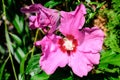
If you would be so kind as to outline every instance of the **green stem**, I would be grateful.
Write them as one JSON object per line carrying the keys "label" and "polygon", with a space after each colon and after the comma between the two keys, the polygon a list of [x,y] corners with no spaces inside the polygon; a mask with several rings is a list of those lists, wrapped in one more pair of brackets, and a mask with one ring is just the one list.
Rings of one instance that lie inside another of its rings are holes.
{"label": "green stem", "polygon": [[80,4],[80,0],[76,0],[79,2]]}
{"label": "green stem", "polygon": [[32,4],[34,4],[34,0],[31,0]]}
{"label": "green stem", "polygon": [[67,11],[69,11],[68,4],[68,0],[65,0],[65,6]]}
{"label": "green stem", "polygon": [[17,77],[14,65],[11,53],[9,50],[9,54],[12,66],[15,78],[15,80],[18,80]]}
{"label": "green stem", "polygon": [[[5,35],[7,44],[8,52],[9,50],[9,55],[12,65],[14,75],[15,79],[16,80],[17,80],[16,72],[15,69],[13,61],[11,54],[11,53],[8,40],[7,40],[9,36],[8,35],[7,26],[6,21],[6,17],[4,21],[5,31]],[[4,0],[2,0],[3,8],[3,16],[7,17],[6,16],[6,12],[5,7]]]}
{"label": "green stem", "polygon": [[[38,35],[39,29],[37,29],[34,41],[34,44],[36,42]],[[33,56],[35,49],[35,45],[33,45],[32,49],[31,58]]]}

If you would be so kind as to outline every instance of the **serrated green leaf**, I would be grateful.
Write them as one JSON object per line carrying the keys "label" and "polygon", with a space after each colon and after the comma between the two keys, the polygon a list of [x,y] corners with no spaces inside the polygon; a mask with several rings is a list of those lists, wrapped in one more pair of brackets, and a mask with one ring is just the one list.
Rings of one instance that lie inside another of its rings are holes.
{"label": "serrated green leaf", "polygon": [[22,45],[22,41],[17,35],[10,33],[11,36],[17,44],[18,45]]}
{"label": "serrated green leaf", "polygon": [[30,74],[32,76],[40,72],[41,70],[39,66],[39,64],[40,54],[37,54],[33,56],[28,62],[28,64],[26,70],[26,74]]}
{"label": "serrated green leaf", "polygon": [[22,16],[18,16],[16,13],[14,20],[13,21],[14,26],[19,34],[21,34],[23,31],[24,25],[23,21],[24,23],[23,19],[24,20]]}
{"label": "serrated green leaf", "polygon": [[30,78],[30,80],[48,80],[49,76],[49,74],[48,76],[45,72],[41,72],[43,73],[37,74],[35,75]]}

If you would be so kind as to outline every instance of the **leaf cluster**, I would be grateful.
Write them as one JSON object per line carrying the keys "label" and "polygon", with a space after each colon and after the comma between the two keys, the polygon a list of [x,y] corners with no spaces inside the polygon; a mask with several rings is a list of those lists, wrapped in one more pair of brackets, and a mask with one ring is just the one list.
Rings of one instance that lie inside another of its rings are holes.
{"label": "leaf cluster", "polygon": [[[106,26],[107,30],[108,28],[107,35],[105,38],[104,44],[105,48],[102,52],[101,50],[101,56],[100,63],[98,67],[98,73],[107,74],[105,73],[109,74],[107,76],[108,79],[112,80],[116,80],[120,79],[120,75],[119,77],[120,73],[120,36],[119,38],[120,32],[120,10],[119,12],[120,8],[119,10],[120,5],[118,4],[120,4],[118,0],[112,0],[112,1],[111,5],[112,4],[110,9],[108,9],[108,8],[100,12],[102,16],[105,16],[103,17],[107,18],[107,22]],[[114,75],[116,76],[113,76]]]}

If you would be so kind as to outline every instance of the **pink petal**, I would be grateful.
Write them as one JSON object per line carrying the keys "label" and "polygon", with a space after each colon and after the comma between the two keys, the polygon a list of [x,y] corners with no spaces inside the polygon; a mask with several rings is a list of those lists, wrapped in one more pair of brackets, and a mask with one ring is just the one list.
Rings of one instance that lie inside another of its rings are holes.
{"label": "pink petal", "polygon": [[83,52],[96,53],[100,52],[100,51],[102,48],[104,38],[104,34],[103,31],[96,27],[92,27],[94,28],[89,29],[91,28],[84,28],[83,31],[85,32],[85,36],[84,41],[79,47],[79,50]]}
{"label": "pink petal", "polygon": [[55,70],[59,67],[65,67],[68,62],[68,57],[67,53],[63,53],[60,49],[58,45],[58,42],[57,42],[60,37],[53,35],[47,35],[49,36],[45,36],[41,41],[37,41],[35,44],[36,46],[40,46],[41,44],[42,50],[42,55],[40,59],[40,63],[39,61],[41,69],[45,71],[47,74],[51,74],[54,73]]}
{"label": "pink petal", "polygon": [[76,29],[81,29],[83,26],[85,22],[85,18],[84,15],[86,14],[86,10],[84,5],[82,4],[76,7],[78,8],[74,9],[76,10],[71,12],[66,12],[62,11],[60,12],[61,14],[61,18],[60,31],[64,34],[70,33],[73,29],[73,28]]}
{"label": "pink petal", "polygon": [[84,54],[87,59],[92,63],[90,64],[99,64],[100,56],[100,54],[98,53],[86,53]]}
{"label": "pink petal", "polygon": [[68,55],[65,53],[64,53],[60,51],[62,50],[58,49],[54,52],[43,53],[43,54],[40,59],[40,63],[39,61],[41,69],[45,71],[47,74],[51,74],[55,72],[55,70],[59,67],[65,67],[68,62]]}
{"label": "pink petal", "polygon": [[74,13],[75,17],[72,24],[74,24],[73,27],[76,27],[80,29],[82,28],[85,22],[85,17],[84,16],[86,13],[86,9],[84,5],[82,4],[78,6],[77,7],[75,11],[75,15]]}
{"label": "pink petal", "polygon": [[93,68],[93,64],[91,64],[89,60],[85,57],[83,53],[77,50],[77,52],[73,53],[70,55],[69,64],[68,64],[72,69],[73,72],[80,77],[86,76],[91,69]]}

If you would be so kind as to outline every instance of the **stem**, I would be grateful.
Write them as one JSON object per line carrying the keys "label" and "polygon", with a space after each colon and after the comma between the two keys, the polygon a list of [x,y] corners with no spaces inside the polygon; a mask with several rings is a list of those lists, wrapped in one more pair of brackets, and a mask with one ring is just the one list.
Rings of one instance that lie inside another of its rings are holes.
{"label": "stem", "polygon": [[34,4],[34,0],[31,0],[32,4]]}
{"label": "stem", "polygon": [[12,65],[14,75],[15,79],[16,80],[17,80],[16,72],[15,69],[13,61],[11,54],[10,48],[9,45],[10,41],[9,43],[7,39],[9,38],[7,29],[6,18],[6,12],[5,7],[4,0],[2,0],[3,8],[3,14],[5,17],[4,23],[5,29],[5,35],[7,44],[8,52],[9,50],[9,55]]}
{"label": "stem", "polygon": [[[36,42],[38,35],[39,29],[37,29],[34,41],[34,44]],[[33,45],[32,49],[31,58],[33,56],[35,49],[35,45]]]}
{"label": "stem", "polygon": [[69,11],[68,6],[68,0],[65,0],[65,6],[67,11]]}
{"label": "stem", "polygon": [[15,78],[15,80],[18,80],[17,77],[14,65],[11,53],[9,50],[9,54],[12,66]]}
{"label": "stem", "polygon": [[80,4],[80,0],[76,0],[79,2]]}

